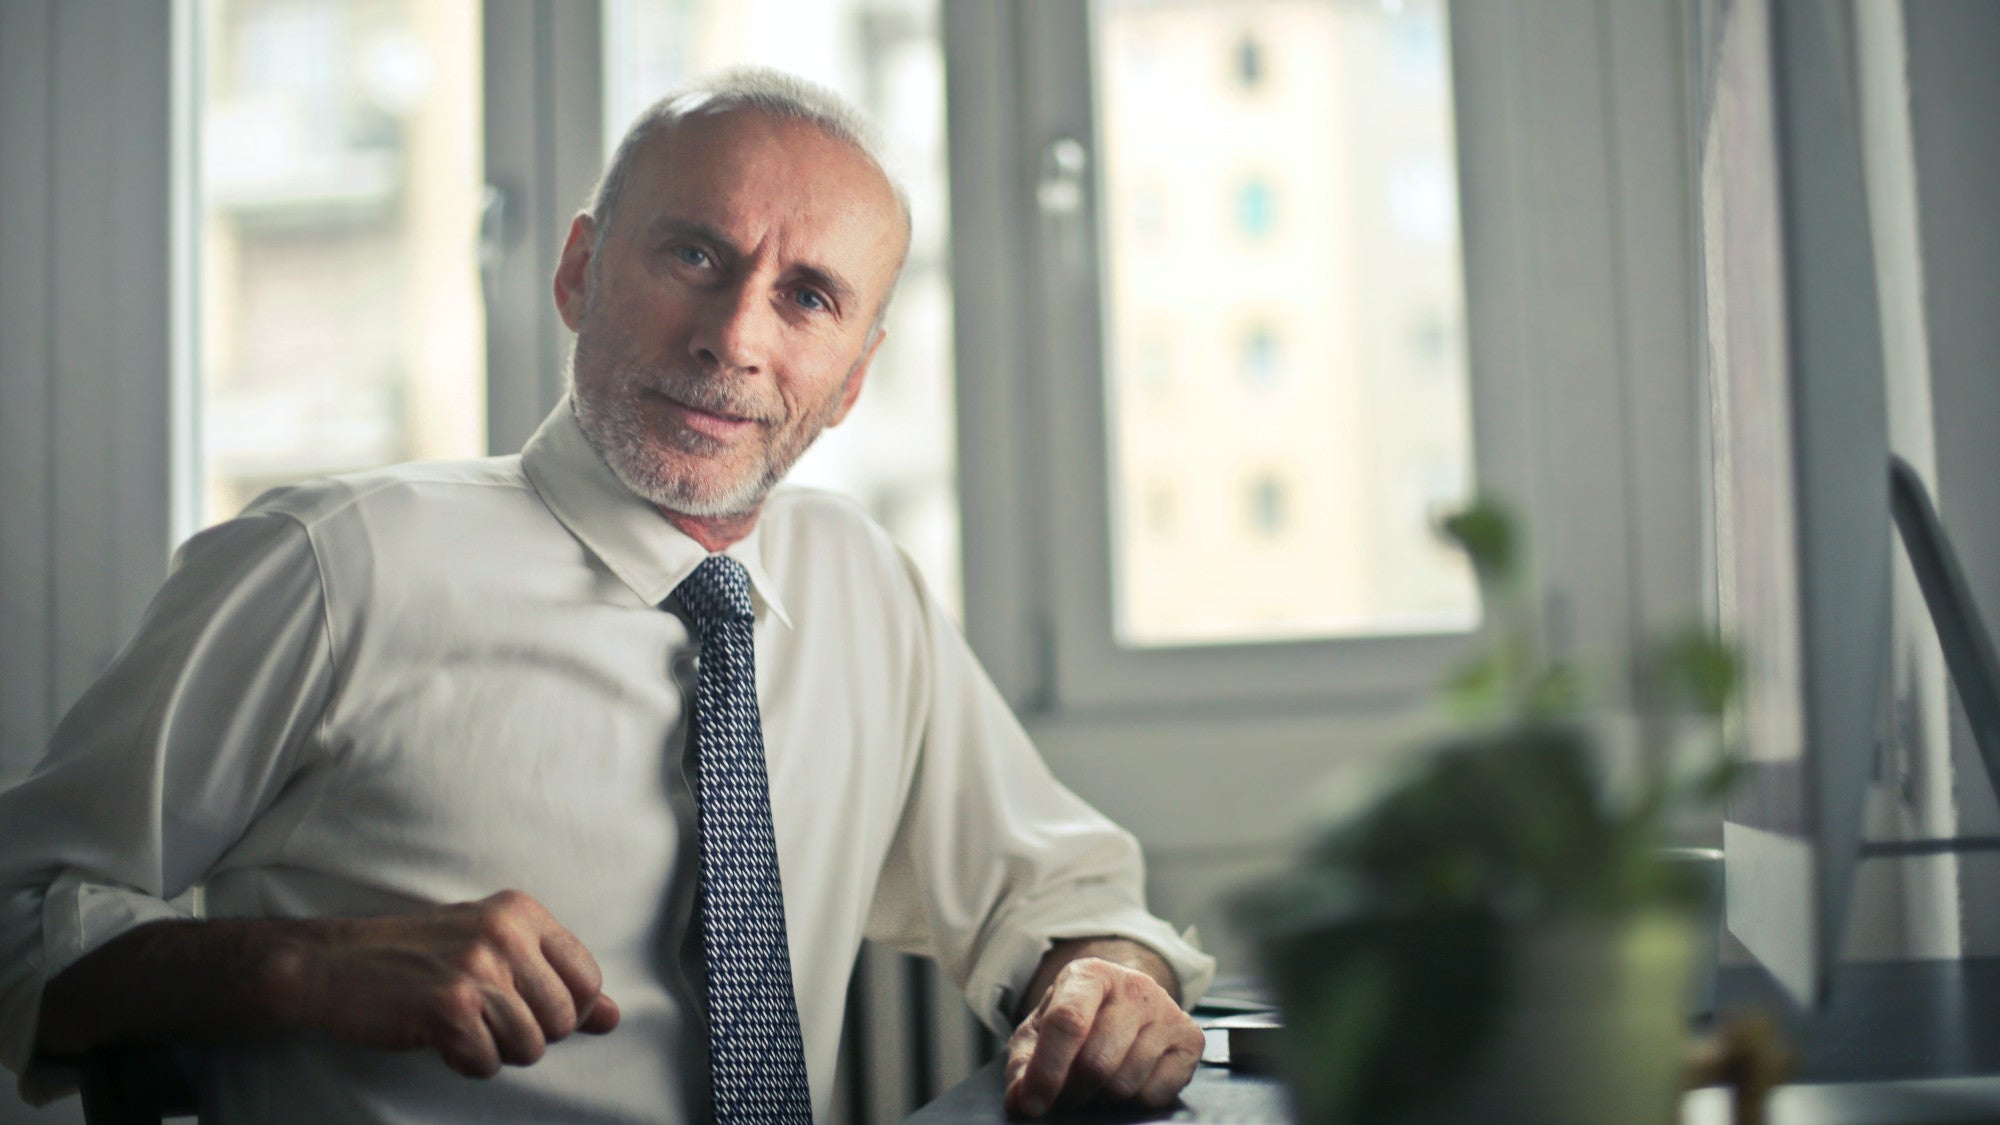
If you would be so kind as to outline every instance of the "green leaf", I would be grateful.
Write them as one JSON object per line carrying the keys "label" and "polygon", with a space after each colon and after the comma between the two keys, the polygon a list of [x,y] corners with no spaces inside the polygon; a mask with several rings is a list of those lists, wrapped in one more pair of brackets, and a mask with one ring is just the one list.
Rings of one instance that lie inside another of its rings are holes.
{"label": "green leaf", "polygon": [[1508,512],[1493,500],[1479,499],[1471,506],[1444,519],[1441,524],[1441,531],[1466,552],[1483,584],[1492,585],[1503,583],[1513,575],[1515,560],[1513,524]]}
{"label": "green leaf", "polygon": [[1658,665],[1660,675],[1668,687],[1694,704],[1702,713],[1714,716],[1722,714],[1734,698],[1740,681],[1740,659],[1735,648],[1701,628],[1692,628],[1669,641],[1663,648]]}
{"label": "green leaf", "polygon": [[1543,670],[1529,685],[1523,705],[1529,715],[1545,719],[1556,718],[1573,713],[1582,695],[1581,678],[1574,669],[1566,665],[1556,665]]}

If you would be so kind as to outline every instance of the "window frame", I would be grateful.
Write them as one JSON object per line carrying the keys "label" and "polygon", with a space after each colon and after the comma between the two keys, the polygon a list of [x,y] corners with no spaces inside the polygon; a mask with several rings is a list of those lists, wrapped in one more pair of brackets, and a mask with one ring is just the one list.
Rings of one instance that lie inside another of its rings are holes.
{"label": "window frame", "polygon": [[[1546,0],[1518,5],[1453,4],[1451,31],[1477,487],[1521,509],[1536,550],[1526,566],[1534,627],[1554,652],[1613,670],[1596,694],[1604,708],[1626,710],[1633,641],[1700,614],[1700,488],[1686,177],[1684,43],[1677,5]],[[1047,144],[1067,136],[1095,153],[1089,5],[1030,0],[1014,6],[947,5],[944,24],[951,131],[967,631],[997,683],[1045,742],[1069,740],[1059,729],[1134,730],[1140,713],[1231,717],[1241,728],[1315,714],[1329,736],[1355,715],[1420,721],[1439,677],[1468,652],[1478,633],[1133,650],[1112,638],[1110,493],[1095,192],[1075,217],[1045,217],[1034,198]]]}
{"label": "window frame", "polygon": [[554,305],[551,277],[573,217],[586,206],[603,164],[603,5],[547,0],[484,0],[482,11],[482,123],[491,237],[482,238],[486,331],[488,450],[495,455],[517,452],[565,393],[570,335]]}

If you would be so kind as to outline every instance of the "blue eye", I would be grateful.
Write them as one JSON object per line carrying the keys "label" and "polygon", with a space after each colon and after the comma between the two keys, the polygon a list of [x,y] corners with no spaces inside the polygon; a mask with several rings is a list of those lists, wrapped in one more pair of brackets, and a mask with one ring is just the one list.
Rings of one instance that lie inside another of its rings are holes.
{"label": "blue eye", "polygon": [[830,308],[830,303],[819,293],[810,289],[801,289],[796,292],[795,298],[801,306],[815,310],[825,310]]}
{"label": "blue eye", "polygon": [[693,266],[705,266],[711,263],[709,255],[699,247],[683,245],[671,248],[671,253],[684,263]]}

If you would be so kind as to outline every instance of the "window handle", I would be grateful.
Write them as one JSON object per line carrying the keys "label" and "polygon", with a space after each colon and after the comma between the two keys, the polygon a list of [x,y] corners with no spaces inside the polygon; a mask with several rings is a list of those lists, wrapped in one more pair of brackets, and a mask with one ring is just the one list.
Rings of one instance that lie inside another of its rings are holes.
{"label": "window handle", "polygon": [[1062,268],[1073,273],[1080,271],[1085,260],[1086,231],[1084,221],[1086,194],[1089,189],[1087,150],[1082,142],[1071,136],[1058,136],[1044,146],[1035,198],[1042,216],[1044,237],[1053,249]]}

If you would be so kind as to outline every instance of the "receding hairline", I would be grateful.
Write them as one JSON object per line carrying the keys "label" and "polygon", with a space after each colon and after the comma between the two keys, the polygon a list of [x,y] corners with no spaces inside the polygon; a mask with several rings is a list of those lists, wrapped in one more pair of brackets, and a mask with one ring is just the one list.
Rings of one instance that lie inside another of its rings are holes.
{"label": "receding hairline", "polygon": [[610,226],[639,155],[649,143],[664,142],[679,126],[691,120],[722,117],[744,110],[775,120],[803,123],[862,155],[886,183],[899,211],[907,257],[913,224],[908,192],[888,168],[878,130],[865,114],[835,92],[799,77],[767,68],[738,67],[696,79],[668,93],[639,114],[622,137],[595,188],[586,212],[595,227],[594,240],[600,243]]}

